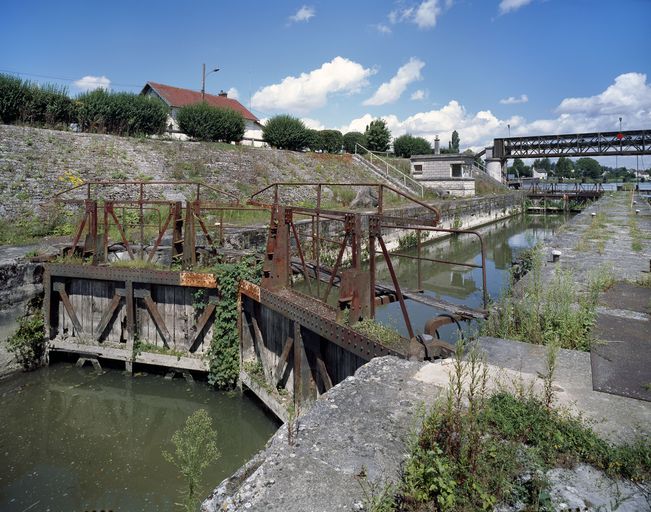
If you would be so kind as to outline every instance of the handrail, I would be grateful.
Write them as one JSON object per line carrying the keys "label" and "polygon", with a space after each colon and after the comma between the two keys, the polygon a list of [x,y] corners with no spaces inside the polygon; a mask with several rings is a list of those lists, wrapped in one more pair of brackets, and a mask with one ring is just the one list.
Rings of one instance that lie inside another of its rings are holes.
{"label": "handrail", "polygon": [[[423,197],[425,188],[423,185],[402,171],[360,144],[355,143],[355,154],[363,155],[362,153],[358,153],[358,147],[368,154],[370,155],[370,163],[381,172],[383,172],[385,177],[389,179],[393,178],[395,180],[401,181],[405,187],[410,188],[407,184],[408,180],[415,189],[420,191],[420,196]],[[373,157],[384,164],[384,169],[373,163]],[[390,170],[394,172],[394,176],[390,176]],[[395,176],[396,172],[398,176]]]}

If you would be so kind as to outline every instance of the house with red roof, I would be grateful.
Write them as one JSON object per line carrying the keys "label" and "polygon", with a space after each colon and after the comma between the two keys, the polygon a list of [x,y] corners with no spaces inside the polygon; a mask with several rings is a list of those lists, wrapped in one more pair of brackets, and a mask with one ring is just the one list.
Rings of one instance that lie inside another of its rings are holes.
{"label": "house with red roof", "polygon": [[176,117],[179,108],[187,105],[204,101],[212,106],[222,108],[229,108],[242,114],[245,121],[245,130],[243,142],[256,146],[264,146],[262,131],[263,127],[259,119],[238,101],[228,97],[227,93],[222,91],[217,95],[205,94],[203,98],[201,92],[152,82],[148,82],[141,91],[142,95],[153,97],[162,101],[170,108],[170,116],[168,122],[168,133],[174,137],[187,138],[179,129]]}

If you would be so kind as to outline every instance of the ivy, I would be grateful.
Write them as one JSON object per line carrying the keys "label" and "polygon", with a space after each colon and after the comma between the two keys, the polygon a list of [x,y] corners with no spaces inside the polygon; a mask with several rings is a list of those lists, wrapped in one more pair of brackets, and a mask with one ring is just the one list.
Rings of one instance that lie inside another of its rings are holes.
{"label": "ivy", "polygon": [[262,264],[251,257],[236,263],[226,263],[218,264],[213,268],[218,282],[220,295],[215,312],[215,321],[213,331],[213,337],[208,355],[209,359],[209,383],[219,388],[232,388],[237,382],[239,371],[239,343],[237,325],[237,303],[239,284],[242,279],[258,284],[262,274]]}
{"label": "ivy", "polygon": [[38,368],[41,364],[45,355],[46,347],[44,320],[39,297],[30,303],[26,315],[20,319],[18,328],[15,333],[8,338],[7,343],[9,351],[14,354],[18,362],[26,372]]}

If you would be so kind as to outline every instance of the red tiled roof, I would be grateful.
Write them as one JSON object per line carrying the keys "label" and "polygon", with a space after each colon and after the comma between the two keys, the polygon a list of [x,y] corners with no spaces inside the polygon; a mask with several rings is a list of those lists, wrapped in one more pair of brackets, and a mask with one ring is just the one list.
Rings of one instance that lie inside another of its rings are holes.
{"label": "red tiled roof", "polygon": [[[190,104],[201,102],[202,100],[201,92],[150,82],[146,83],[151,88],[172,107],[181,107]],[[236,100],[222,96],[213,95],[205,93],[205,101],[210,105],[221,108],[229,108],[241,113],[245,119],[257,122],[260,120],[240,103]],[[146,85],[142,92],[148,87]]]}

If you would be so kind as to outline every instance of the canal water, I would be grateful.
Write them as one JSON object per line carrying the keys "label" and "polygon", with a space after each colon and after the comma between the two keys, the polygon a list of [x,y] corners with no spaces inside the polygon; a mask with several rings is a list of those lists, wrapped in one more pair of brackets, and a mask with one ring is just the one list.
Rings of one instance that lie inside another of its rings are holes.
{"label": "canal water", "polygon": [[221,458],[205,471],[206,492],[234,472],[266,443],[278,426],[254,401],[238,393],[216,392],[203,383],[189,384],[182,379],[164,380],[162,376],[136,374],[135,378],[113,369],[98,375],[91,369],[60,363],[31,373],[20,374],[0,384],[0,508],[3,512],[112,510],[117,511],[178,511],[179,494],[184,484],[175,467],[163,459],[162,450],[174,451],[169,438],[182,427],[187,417],[201,407],[208,411],[218,432]]}
{"label": "canal water", "polygon": [[[557,229],[568,220],[564,215],[519,215],[482,227],[477,230],[483,237],[486,248],[487,290],[491,298],[497,299],[508,284],[512,261],[522,252],[555,233]],[[481,269],[448,265],[423,261],[421,265],[422,287],[427,295],[445,300],[449,302],[479,308],[483,308],[482,276]],[[422,246],[422,257],[449,260],[462,263],[481,264],[481,252],[478,238],[472,235],[457,235]],[[418,289],[418,274],[416,260],[393,257],[392,262],[401,287],[413,290]],[[391,326],[407,338],[407,331],[398,302],[377,308],[376,319],[383,324]],[[442,312],[425,305],[408,300],[407,304],[413,329],[418,333],[422,333],[426,321]],[[456,341],[458,334],[457,326],[447,325],[438,330],[443,340]],[[377,281],[390,284],[391,278],[383,259],[379,259]],[[478,327],[475,322],[462,322],[464,333],[470,333]],[[416,248],[399,252],[416,256]]]}

